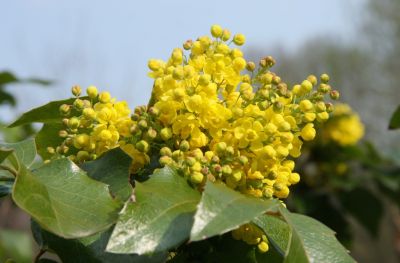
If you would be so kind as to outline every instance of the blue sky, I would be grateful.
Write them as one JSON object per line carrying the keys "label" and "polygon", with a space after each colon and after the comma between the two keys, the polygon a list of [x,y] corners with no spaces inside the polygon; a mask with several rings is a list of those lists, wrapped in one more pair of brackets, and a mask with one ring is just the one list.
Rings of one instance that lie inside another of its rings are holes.
{"label": "blue sky", "polygon": [[76,0],[64,1],[42,0],[15,0],[2,3],[2,13],[0,17],[0,70],[8,69],[23,77],[33,76],[52,79],[56,81],[52,87],[40,88],[29,86],[13,86],[9,87],[19,100],[20,104],[16,110],[0,108],[0,115],[8,115],[10,120],[22,112],[51,100],[64,98],[69,95],[70,86],[78,83],[83,87],[93,84],[104,90],[109,90],[116,98],[127,100],[131,106],[147,103],[153,82],[147,76],[147,60],[151,58],[167,58],[173,48],[181,45],[185,40],[209,33],[210,25],[217,23],[229,29],[234,33],[244,33],[247,38],[247,47],[253,46],[270,48],[276,46],[292,50],[311,37],[321,34],[336,35],[342,41],[352,41],[354,28],[357,23],[356,15],[361,9],[363,0],[343,0],[329,1],[313,0],[218,1],[205,0],[201,1],[124,1]]}

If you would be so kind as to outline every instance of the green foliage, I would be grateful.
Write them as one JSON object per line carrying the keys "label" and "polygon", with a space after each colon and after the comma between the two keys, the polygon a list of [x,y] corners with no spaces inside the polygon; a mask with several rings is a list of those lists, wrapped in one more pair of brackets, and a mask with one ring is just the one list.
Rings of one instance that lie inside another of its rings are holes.
{"label": "green foliage", "polygon": [[132,253],[143,254],[164,251],[175,247],[188,238],[192,226],[193,216],[200,198],[200,194],[196,190],[189,187],[186,180],[178,175],[175,171],[169,168],[163,168],[157,172],[147,181],[143,183],[136,182],[135,193],[136,198],[135,203],[129,202],[123,210],[113,232],[107,247],[107,251],[115,253]]}
{"label": "green foliage", "polygon": [[393,114],[390,120],[389,125],[389,129],[396,129],[400,128],[400,106],[398,106],[398,107],[394,113]]}
{"label": "green foliage", "polygon": [[203,193],[194,218],[194,224],[191,233],[190,241],[197,241],[225,233],[229,231],[237,228],[241,225],[249,222],[254,218],[266,212],[276,209],[279,203],[277,200],[269,201],[265,201],[258,199],[245,196],[229,188],[222,184],[216,184],[208,182]]}
{"label": "green foliage", "polygon": [[24,232],[12,230],[0,229],[0,261],[5,263],[7,259],[12,259],[19,263],[27,263],[32,262],[32,245],[30,235]]}
{"label": "green foliage", "polygon": [[96,233],[105,229],[111,225],[116,221],[121,204],[110,196],[108,186],[92,179],[83,171],[68,159],[60,159],[52,162],[32,171],[27,170],[23,165],[16,179],[12,197],[16,204],[28,213],[46,229],[60,236],[67,238],[74,238],[86,236]]}
{"label": "green foliage", "polygon": [[71,99],[62,100],[58,101],[53,101],[40,107],[31,110],[25,113],[13,123],[9,125],[10,128],[20,126],[26,124],[38,122],[39,123],[57,123],[61,121],[61,119],[59,111],[59,107],[64,104],[72,104],[75,99],[71,97]]}

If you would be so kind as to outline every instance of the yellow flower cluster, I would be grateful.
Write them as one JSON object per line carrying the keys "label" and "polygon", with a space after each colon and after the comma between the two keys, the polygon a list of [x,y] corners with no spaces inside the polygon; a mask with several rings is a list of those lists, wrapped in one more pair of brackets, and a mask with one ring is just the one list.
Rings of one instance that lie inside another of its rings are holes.
{"label": "yellow flower cluster", "polygon": [[337,104],[334,109],[332,118],[327,122],[323,125],[322,134],[322,138],[327,142],[332,141],[342,146],[355,145],[364,135],[364,126],[360,119],[359,115],[352,111],[349,105],[345,104]]}
{"label": "yellow flower cluster", "polygon": [[65,139],[55,150],[52,148],[47,149],[50,153],[57,152],[58,154],[67,155],[71,159],[80,163],[86,161],[96,159],[96,157],[109,150],[116,147],[121,146],[124,137],[128,138],[132,135],[130,131],[133,124],[131,117],[131,112],[125,101],[119,102],[115,101],[108,92],[104,92],[98,93],[97,88],[93,86],[86,88],[87,96],[80,98],[81,90],[80,86],[74,86],[71,91],[76,97],[72,105],[64,104],[60,106],[60,112],[64,118],[63,121],[64,129],[59,132],[59,136]]}
{"label": "yellow flower cluster", "polygon": [[268,240],[264,232],[260,228],[255,225],[251,223],[248,223],[243,225],[236,229],[232,231],[232,235],[234,239],[243,241],[250,245],[257,245],[259,251],[263,253],[267,252],[269,249]]}
{"label": "yellow flower cluster", "polygon": [[[276,63],[272,57],[261,58],[258,69],[254,62],[247,62],[244,58],[241,50],[230,46],[230,32],[215,24],[211,29],[212,38],[206,36],[200,37],[195,41],[186,41],[181,49],[176,47],[167,61],[153,59],[149,61],[150,75],[154,80],[152,97],[150,101],[151,109],[157,113],[155,126],[160,127],[160,137],[162,141],[160,151],[160,164],[177,167],[188,180],[201,188],[207,180],[224,182],[230,187],[244,193],[269,199],[273,197],[286,198],[289,193],[289,186],[298,182],[301,176],[293,171],[295,163],[291,159],[299,156],[303,141],[313,140],[316,134],[314,123],[327,121],[332,105],[324,102],[324,95],[329,94],[335,100],[340,95],[328,85],[329,77],[323,73],[319,86],[316,76],[311,75],[301,83],[290,88],[274,73],[269,70]],[[245,38],[242,34],[233,35],[232,43],[243,46]]]}

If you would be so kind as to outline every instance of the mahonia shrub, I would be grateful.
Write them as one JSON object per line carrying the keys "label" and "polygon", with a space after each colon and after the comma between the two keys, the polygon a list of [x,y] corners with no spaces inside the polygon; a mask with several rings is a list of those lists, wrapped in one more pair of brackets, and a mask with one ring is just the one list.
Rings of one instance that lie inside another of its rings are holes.
{"label": "mahonia shrub", "polygon": [[[313,140],[316,135],[316,125],[327,121],[334,105],[326,101],[329,97],[334,100],[339,99],[339,92],[330,88],[328,74],[322,74],[319,79],[312,74],[299,84],[289,86],[271,70],[276,61],[271,57],[262,58],[258,64],[246,60],[240,48],[245,42],[245,36],[241,34],[232,35],[229,31],[215,24],[211,29],[211,36],[202,36],[195,41],[187,40],[181,48],[174,48],[168,60],[151,59],[148,63],[150,77],[154,79],[152,94],[148,105],[136,107],[132,112],[125,101],[117,101],[107,92],[99,92],[95,86],[88,87],[84,97],[79,86],[74,86],[71,91],[76,98],[72,104],[65,104],[60,107],[64,127],[58,134],[64,139],[60,146],[47,148],[54,158],[67,157],[79,164],[96,159],[108,150],[119,147],[132,157],[131,173],[139,175],[155,167],[171,166],[195,188],[202,192],[206,181],[221,182],[241,193],[268,200],[274,198],[285,199],[289,194],[289,187],[299,182],[301,176],[294,171],[296,158],[300,156],[303,142]],[[267,238],[259,228],[252,224],[246,224],[233,231],[233,237],[257,246],[263,252],[268,250]],[[157,164],[152,163],[155,157]]]}

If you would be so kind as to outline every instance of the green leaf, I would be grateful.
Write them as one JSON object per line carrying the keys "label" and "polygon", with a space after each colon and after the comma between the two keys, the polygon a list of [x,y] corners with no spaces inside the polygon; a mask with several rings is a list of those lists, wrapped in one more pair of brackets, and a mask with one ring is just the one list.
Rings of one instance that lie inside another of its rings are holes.
{"label": "green leaf", "polygon": [[23,167],[17,177],[15,182],[12,196],[16,204],[32,216],[44,228],[60,236],[67,238],[75,238],[87,236],[103,230],[107,228],[115,222],[120,208],[120,203],[112,199],[107,185],[92,179],[83,171],[67,158],[56,160],[44,165],[31,173]]}
{"label": "green leaf", "polygon": [[15,150],[8,148],[6,148],[2,146],[0,146],[0,163],[1,163]]}
{"label": "green leaf", "polygon": [[1,90],[1,85],[0,88],[0,104],[8,104],[12,106],[15,106],[16,104],[16,100],[14,96],[8,92],[7,92],[2,89]]}
{"label": "green leaf", "polygon": [[266,201],[256,198],[246,196],[229,188],[223,184],[215,184],[211,182],[207,182],[194,219],[194,223],[190,237],[191,241],[196,241],[223,234],[240,226],[241,225],[249,222],[257,216],[258,216],[277,207],[278,201],[276,200]]}
{"label": "green leaf", "polygon": [[6,262],[6,259],[11,258],[17,262],[22,263],[26,262],[27,263],[32,262],[32,247],[30,237],[28,234],[22,231],[9,230],[5,229],[0,229],[0,262]]}
{"label": "green leaf", "polygon": [[306,216],[289,212],[285,209],[281,207],[280,211],[282,215],[291,228],[291,237],[288,250],[284,262],[287,263],[326,262],[355,263],[348,253],[348,252],[336,239],[335,234],[332,230],[316,220]]}
{"label": "green leaf", "polygon": [[21,82],[32,83],[32,84],[36,84],[44,86],[47,86],[53,83],[53,81],[44,79],[34,78],[29,78],[21,80]]}
{"label": "green leaf", "polygon": [[266,214],[259,216],[252,221],[263,230],[266,234],[270,242],[281,255],[284,256],[288,248],[291,234],[289,225],[284,221],[278,217],[271,215]]}
{"label": "green leaf", "polygon": [[43,230],[36,222],[32,221],[31,224],[32,233],[36,241],[40,247],[50,249],[56,253],[61,260],[65,263],[121,263],[125,262],[144,263],[154,263],[165,262],[167,255],[165,252],[153,255],[154,256],[141,256],[133,254],[113,254],[104,251],[112,229],[106,231],[106,232],[96,235],[96,238],[90,244],[86,245],[81,240],[73,239],[65,239]]}
{"label": "green leaf", "polygon": [[190,187],[185,179],[178,175],[176,171],[168,167],[159,170],[152,175],[150,179],[143,183],[137,182],[135,187],[136,203],[129,202],[122,212],[113,232],[107,247],[107,251],[114,253],[135,253],[140,254],[154,253],[170,249],[178,245],[188,238],[193,221],[193,215],[200,198],[200,193],[196,190]]}
{"label": "green leaf", "polygon": [[[346,208],[347,212],[353,216],[359,223],[367,229],[372,236],[376,238],[378,236],[380,223],[383,216],[383,207],[382,202],[369,191],[365,189],[361,188],[357,188],[349,192],[342,193],[341,197],[341,201],[342,205]],[[368,210],[362,205],[359,204],[368,204]]]}
{"label": "green leaf", "polygon": [[50,159],[52,156],[47,150],[48,147],[52,147],[55,148],[60,145],[65,140],[59,136],[59,131],[64,129],[64,127],[62,123],[45,123],[41,129],[36,135],[35,137],[36,145],[38,153],[43,159],[44,160]]}
{"label": "green leaf", "polygon": [[53,101],[42,106],[31,110],[25,113],[18,119],[16,121],[9,125],[10,128],[18,126],[25,124],[38,122],[41,123],[49,123],[60,122],[61,118],[62,118],[59,112],[59,107],[63,104],[71,104],[74,102],[75,98],[63,100],[57,101]]}
{"label": "green leaf", "polygon": [[6,84],[14,82],[18,82],[18,80],[12,73],[7,71],[2,71],[4,72],[0,72],[0,86],[2,86]]}
{"label": "green leaf", "polygon": [[400,106],[398,106],[398,108],[396,110],[393,114],[389,123],[389,129],[396,129],[400,128]]}
{"label": "green leaf", "polygon": [[132,187],[129,181],[130,179],[130,168],[132,160],[124,151],[119,148],[116,148],[109,151],[96,160],[84,163],[81,168],[86,171],[89,176],[98,181],[100,181],[110,186],[110,190],[112,194],[116,196],[122,201],[126,201],[132,194]]}
{"label": "green leaf", "polygon": [[12,149],[19,163],[22,164],[27,167],[30,167],[33,163],[35,159],[36,155],[36,147],[34,139],[31,138],[20,142],[14,143],[8,143],[0,142],[0,146],[4,149]]}

